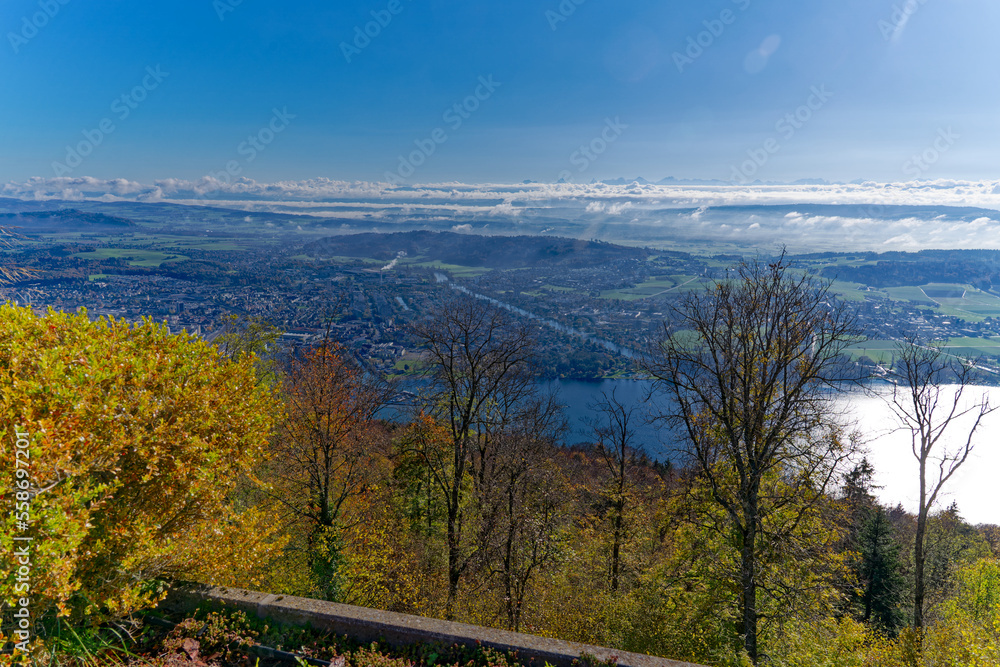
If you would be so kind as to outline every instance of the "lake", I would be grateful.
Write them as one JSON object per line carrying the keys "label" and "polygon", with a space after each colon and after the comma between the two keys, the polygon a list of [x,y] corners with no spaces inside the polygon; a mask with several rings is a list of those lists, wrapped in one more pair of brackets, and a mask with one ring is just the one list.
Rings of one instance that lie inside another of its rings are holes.
{"label": "lake", "polygon": [[[918,488],[918,465],[911,451],[909,432],[900,432],[893,415],[882,399],[862,392],[844,394],[839,405],[855,422],[865,441],[865,453],[876,470],[875,483],[881,487],[875,494],[887,505],[901,504],[910,512],[916,512]],[[619,401],[625,404],[644,404],[638,412],[636,444],[655,459],[680,461],[681,455],[672,449],[677,446],[661,426],[643,422],[650,406],[646,399],[651,383],[637,380],[601,380],[591,381],[558,380],[545,383],[544,388],[557,390],[566,409],[569,429],[565,439],[569,445],[594,442],[592,429],[584,422],[595,415],[590,406],[602,399],[602,393],[614,391]],[[953,501],[957,502],[963,517],[971,523],[1000,523],[1000,495],[996,490],[1000,468],[1000,415],[1000,411],[987,417],[977,433],[975,449],[968,460],[947,484],[935,507],[945,508]],[[984,387],[971,394],[987,393],[993,405],[1000,405],[1000,387]],[[408,417],[410,413],[401,410],[385,415],[389,418]],[[955,424],[953,436],[961,436],[961,424]]]}
{"label": "lake", "polygon": [[[853,391],[842,399],[841,405],[856,422],[857,429],[864,435],[866,454],[876,470],[875,483],[882,487],[876,494],[884,504],[894,505],[900,503],[909,511],[916,512],[918,489],[918,464],[911,451],[909,432],[898,431],[899,425],[882,398]],[[953,501],[957,502],[962,516],[971,523],[1000,523],[1000,495],[996,490],[1000,468],[1000,414],[999,410],[985,419],[976,436],[976,447],[969,459],[946,485],[935,507],[939,509],[946,507]],[[614,390],[619,400],[625,404],[644,403],[650,386],[648,381],[622,380],[580,381],[560,380],[547,383],[547,387],[559,390],[570,424],[567,442],[573,444],[593,441],[592,431],[583,422],[594,414],[588,406],[601,399],[602,393]],[[671,441],[660,428],[654,425],[641,424],[636,443],[653,457],[658,459],[679,458],[670,452]],[[966,395],[977,396],[985,392],[993,405],[1000,405],[1000,387],[982,387]],[[962,437],[961,424],[955,424],[952,437]]]}
{"label": "lake", "polygon": [[617,399],[625,405],[645,404],[636,414],[638,427],[635,444],[654,458],[661,459],[671,458],[665,451],[665,447],[669,445],[669,440],[662,432],[662,427],[652,424],[644,423],[650,406],[646,400],[652,382],[637,380],[599,380],[589,381],[567,380],[556,380],[544,384],[545,389],[558,391],[561,401],[565,406],[570,429],[565,438],[568,444],[590,443],[594,441],[592,428],[586,424],[586,420],[593,417],[594,413],[589,406],[602,399],[602,394],[614,392]]}
{"label": "lake", "polygon": [[[912,453],[910,433],[898,431],[899,424],[882,399],[863,395],[853,395],[845,400],[858,422],[860,429],[869,441],[867,445],[868,457],[876,470],[875,482],[883,488],[876,493],[883,503],[894,505],[900,503],[909,511],[916,512],[918,493],[918,463]],[[986,523],[1000,524],[1000,495],[997,490],[1000,468],[1000,411],[986,416],[974,439],[975,448],[966,462],[946,484],[935,505],[937,509],[946,508],[952,501],[957,502],[961,515],[972,524]],[[967,396],[988,395],[991,405],[1000,405],[1000,387],[980,387],[966,389]],[[955,446],[969,430],[960,422],[952,426],[952,431],[943,444]]]}

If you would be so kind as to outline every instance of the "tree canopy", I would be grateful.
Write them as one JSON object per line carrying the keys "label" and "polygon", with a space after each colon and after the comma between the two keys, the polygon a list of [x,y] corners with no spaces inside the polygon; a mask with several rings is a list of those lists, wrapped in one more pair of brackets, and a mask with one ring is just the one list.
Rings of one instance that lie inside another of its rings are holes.
{"label": "tree canopy", "polygon": [[849,448],[832,408],[829,387],[843,377],[840,354],[859,333],[852,311],[831,305],[827,285],[806,274],[795,275],[784,256],[772,262],[752,261],[739,264],[735,278],[680,298],[672,323],[645,365],[673,406],[664,419],[679,430],[712,499],[728,518],[720,530],[732,530],[739,545],[741,634],[751,660],[758,662],[758,632],[761,619],[760,596],[778,594],[762,588],[762,567],[809,522],[803,519],[823,502],[823,493],[834,477]]}

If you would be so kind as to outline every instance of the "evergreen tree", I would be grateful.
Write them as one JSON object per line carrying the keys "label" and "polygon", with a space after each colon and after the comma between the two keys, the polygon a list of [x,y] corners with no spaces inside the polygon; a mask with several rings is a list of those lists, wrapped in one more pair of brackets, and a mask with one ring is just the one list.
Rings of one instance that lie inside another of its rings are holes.
{"label": "evergreen tree", "polygon": [[905,580],[901,573],[900,546],[895,538],[892,524],[885,509],[877,505],[869,510],[858,536],[858,547],[860,554],[857,575],[861,587],[858,602],[862,611],[861,618],[866,622],[873,622],[886,631],[890,636],[894,636],[903,623],[904,616],[900,606],[905,596]]}

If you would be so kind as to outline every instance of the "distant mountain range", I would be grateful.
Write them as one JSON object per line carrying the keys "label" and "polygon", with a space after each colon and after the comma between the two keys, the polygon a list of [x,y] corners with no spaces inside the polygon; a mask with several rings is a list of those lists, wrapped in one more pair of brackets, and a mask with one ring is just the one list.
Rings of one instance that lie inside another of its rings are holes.
{"label": "distant mountain range", "polygon": [[31,211],[0,214],[0,226],[16,227],[25,232],[35,232],[55,229],[62,230],[83,229],[92,230],[98,228],[133,228],[137,225],[131,220],[101,213],[87,212],[76,209],[61,209],[50,211]]}

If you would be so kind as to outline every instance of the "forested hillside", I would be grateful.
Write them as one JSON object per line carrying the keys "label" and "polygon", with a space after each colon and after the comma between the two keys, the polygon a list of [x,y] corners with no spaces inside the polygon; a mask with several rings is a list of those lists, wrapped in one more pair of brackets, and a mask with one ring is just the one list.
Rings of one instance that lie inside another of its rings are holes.
{"label": "forested hillside", "polygon": [[603,242],[533,236],[484,236],[443,232],[415,231],[386,234],[367,233],[325,238],[306,245],[305,252],[318,257],[342,256],[379,259],[388,261],[400,256],[457,265],[492,268],[516,268],[557,265],[573,268],[605,264],[622,259],[644,259],[650,254],[648,250],[628,248]]}

